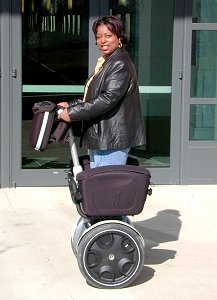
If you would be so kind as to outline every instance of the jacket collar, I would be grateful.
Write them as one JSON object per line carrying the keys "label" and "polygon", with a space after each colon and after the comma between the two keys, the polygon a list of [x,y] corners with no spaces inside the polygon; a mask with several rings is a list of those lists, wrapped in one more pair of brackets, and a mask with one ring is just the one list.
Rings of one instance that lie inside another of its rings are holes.
{"label": "jacket collar", "polygon": [[123,48],[118,48],[108,57],[109,58],[105,60],[103,64],[103,67],[105,63],[106,64],[108,62],[115,56],[119,53],[125,51],[125,49]]}

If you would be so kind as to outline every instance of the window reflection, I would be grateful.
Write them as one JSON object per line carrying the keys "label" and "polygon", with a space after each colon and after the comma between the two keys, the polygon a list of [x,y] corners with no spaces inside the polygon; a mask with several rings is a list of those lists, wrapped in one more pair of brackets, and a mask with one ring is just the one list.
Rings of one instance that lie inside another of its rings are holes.
{"label": "window reflection", "polygon": [[193,23],[213,23],[217,22],[217,1],[215,0],[193,0],[193,12],[192,17]]}
{"label": "window reflection", "polygon": [[88,45],[89,13],[89,1],[85,0],[22,0],[22,84],[30,87],[30,92],[22,94],[22,168],[36,169],[59,168],[64,168],[69,166],[69,157],[68,144],[64,145],[60,150],[59,146],[55,144],[51,144],[45,152],[36,152],[29,146],[28,139],[32,117],[32,107],[35,102],[47,100],[57,103],[62,101],[66,101],[81,96],[73,94],[48,92],[42,90],[38,92],[31,91],[31,88],[40,85],[71,85],[83,85],[88,75]]}
{"label": "window reflection", "polygon": [[216,58],[217,40],[217,31],[200,30],[202,31],[193,31],[192,46],[191,76],[191,97],[217,97],[217,62]]}
{"label": "window reflection", "polygon": [[22,0],[22,6],[23,46],[23,84],[84,84],[88,73],[88,19],[89,15],[88,8],[89,1],[55,0]]}
{"label": "window reflection", "polygon": [[[167,87],[172,85],[172,52],[173,38],[174,6],[174,0],[163,1],[159,0],[152,1],[146,0],[142,1],[128,0],[109,0],[109,13],[117,16],[121,19],[125,26],[126,33],[129,38],[129,43],[127,49],[135,65],[137,71],[140,87]],[[171,112],[171,93],[166,94],[156,91],[150,93],[146,91],[140,94],[143,111],[145,118],[145,122],[147,137],[147,144],[145,149],[131,149],[130,154],[140,158],[140,163],[146,165],[150,164],[153,167],[169,167],[170,163],[170,134]]]}
{"label": "window reflection", "polygon": [[[131,149],[131,154],[139,159],[141,164],[153,167],[170,167],[170,133],[171,111],[171,89],[166,93],[154,88],[171,87],[172,75],[172,59],[174,4],[174,0],[168,0],[166,5],[160,0],[153,1],[115,0],[109,0],[108,5],[109,9],[108,13],[116,15],[123,21],[130,42],[127,49],[136,67],[140,86],[145,87],[153,87],[152,91],[141,92],[141,100],[144,112],[147,132],[148,146],[135,149]],[[23,0],[23,85],[83,85],[88,75],[88,43],[89,1],[85,0],[49,0]],[[78,97],[80,95],[47,93],[37,93],[28,91],[28,93],[23,93],[23,145],[22,152],[24,168],[61,168],[68,166],[69,156],[68,147],[63,147],[60,152],[58,146],[52,145],[43,153],[36,153],[30,149],[27,142],[32,114],[31,109],[34,102],[47,99],[55,102],[66,101],[72,97]],[[95,1],[102,7],[108,1]]]}
{"label": "window reflection", "polygon": [[192,140],[217,140],[217,105],[212,104],[208,105],[197,104],[195,105],[191,105],[190,108],[190,126],[189,139]]}

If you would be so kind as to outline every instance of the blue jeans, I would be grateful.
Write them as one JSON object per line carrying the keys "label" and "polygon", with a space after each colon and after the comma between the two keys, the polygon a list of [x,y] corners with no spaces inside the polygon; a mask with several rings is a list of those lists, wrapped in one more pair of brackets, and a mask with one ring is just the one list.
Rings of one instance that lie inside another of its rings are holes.
{"label": "blue jeans", "polygon": [[116,165],[125,165],[127,160],[129,149],[130,151],[130,147],[125,149],[105,150],[96,150],[90,149],[88,150],[90,158],[90,168],[101,167],[99,166]]}

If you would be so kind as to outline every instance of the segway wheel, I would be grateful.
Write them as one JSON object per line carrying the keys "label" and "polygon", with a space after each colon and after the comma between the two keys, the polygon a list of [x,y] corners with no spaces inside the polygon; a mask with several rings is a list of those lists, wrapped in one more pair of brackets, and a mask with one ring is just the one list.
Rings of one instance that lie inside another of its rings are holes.
{"label": "segway wheel", "polygon": [[140,235],[129,226],[117,223],[108,223],[97,226],[90,230],[82,237],[78,247],[78,253],[77,258],[80,271],[88,283],[93,286],[99,288],[123,288],[133,283],[140,273],[142,268],[143,268],[145,255],[144,241]]}

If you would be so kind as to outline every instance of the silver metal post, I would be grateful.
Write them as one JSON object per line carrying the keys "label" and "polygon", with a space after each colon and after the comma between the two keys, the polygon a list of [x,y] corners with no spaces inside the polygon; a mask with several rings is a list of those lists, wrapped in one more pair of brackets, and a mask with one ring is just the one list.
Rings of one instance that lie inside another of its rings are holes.
{"label": "silver metal post", "polygon": [[71,154],[72,159],[73,163],[73,171],[74,177],[76,180],[76,175],[81,172],[83,171],[83,170],[80,164],[78,156],[77,151],[76,145],[73,132],[73,128],[71,127],[69,130],[69,142]]}

